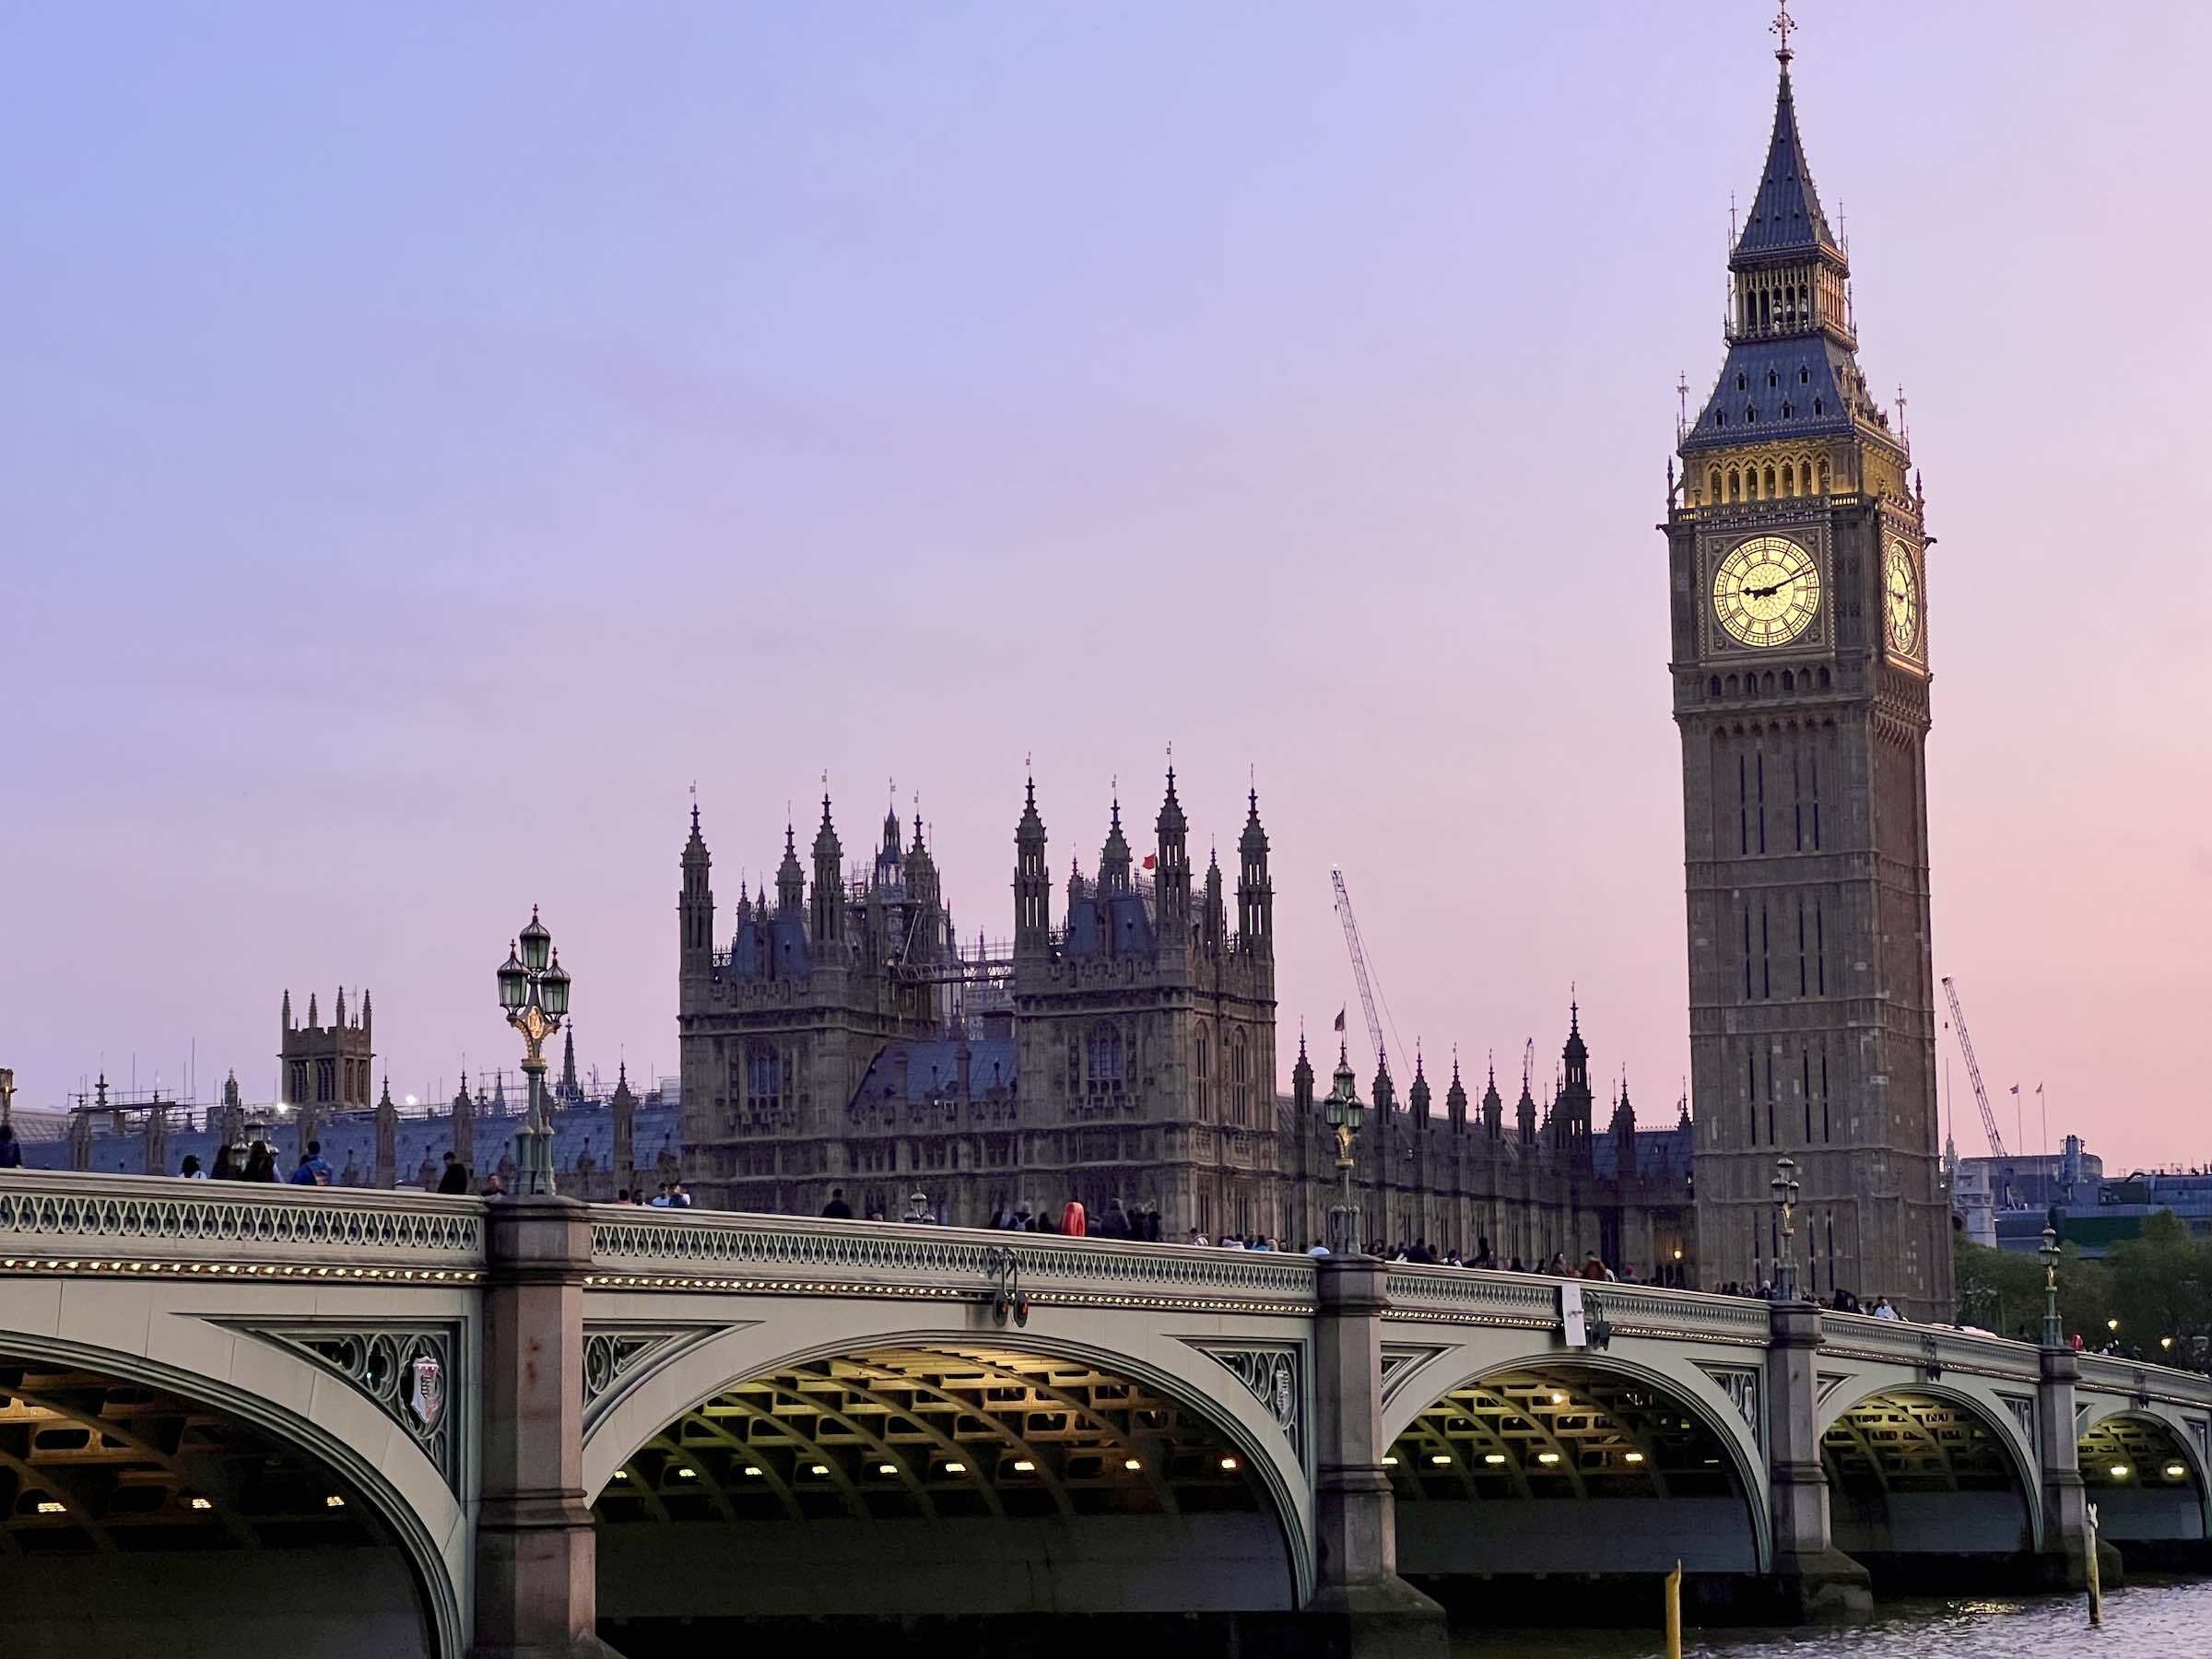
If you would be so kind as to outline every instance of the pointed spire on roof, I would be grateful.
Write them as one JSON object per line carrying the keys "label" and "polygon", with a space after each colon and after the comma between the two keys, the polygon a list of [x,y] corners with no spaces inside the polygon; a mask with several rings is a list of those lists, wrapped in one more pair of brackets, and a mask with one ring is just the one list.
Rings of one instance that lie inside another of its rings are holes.
{"label": "pointed spire on roof", "polygon": [[841,858],[841,847],[833,827],[830,798],[826,788],[822,799],[822,815],[812,850],[818,863]]}
{"label": "pointed spire on roof", "polygon": [[1174,769],[1171,763],[1167,769],[1165,797],[1156,824],[1157,832],[1162,837],[1180,836],[1187,832],[1187,823],[1176,792]]}
{"label": "pointed spire on roof", "polygon": [[311,1029],[319,1026],[318,1006],[315,992],[311,992],[307,1023]]}
{"label": "pointed spire on roof", "polygon": [[691,784],[690,828],[681,861],[687,865],[703,863],[708,856],[700,827],[700,819],[696,783]]}
{"label": "pointed spire on roof", "polygon": [[1734,261],[1822,251],[1842,259],[1841,250],[1831,233],[1818,199],[1796,120],[1789,65],[1794,54],[1787,45],[1788,32],[1796,26],[1784,7],[1773,27],[1784,42],[1776,54],[1780,66],[1774,123],[1764,170],[1734,251]]}
{"label": "pointed spire on roof", "polygon": [[1265,854],[1268,848],[1268,842],[1257,808],[1256,784],[1248,793],[1248,816],[1240,841],[1240,851],[1248,855],[1254,853]]}
{"label": "pointed spire on roof", "polygon": [[1032,774],[1026,778],[1024,811],[1018,824],[1018,841],[1041,841],[1046,830],[1037,808],[1034,779]]}

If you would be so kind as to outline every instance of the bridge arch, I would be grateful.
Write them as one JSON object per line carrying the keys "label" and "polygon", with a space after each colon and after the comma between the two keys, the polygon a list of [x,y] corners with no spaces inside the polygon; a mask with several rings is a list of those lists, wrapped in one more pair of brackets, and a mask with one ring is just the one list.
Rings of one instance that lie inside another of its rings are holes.
{"label": "bridge arch", "polygon": [[2044,1525],[2040,1469],[2027,1434],[2033,1395],[2021,1394],[2017,1412],[2003,1398],[1938,1381],[1915,1379],[1838,1390],[1820,1408],[1822,1461],[1830,1490],[1831,1528],[1838,1548],[1864,1561],[1905,1564],[1908,1558],[1939,1556],[2011,1557],[2041,1547]]}
{"label": "bridge arch", "polygon": [[[221,1589],[214,1571],[252,1559],[269,1567],[226,1603],[228,1621],[243,1606],[267,1606],[286,1651],[307,1656],[351,1654],[371,1641],[381,1652],[456,1659],[465,1651],[463,1603],[470,1544],[465,1511],[415,1447],[374,1407],[303,1360],[241,1335],[257,1351],[228,1377],[118,1349],[48,1335],[0,1330],[0,1488],[11,1488],[8,1521],[53,1522],[50,1540],[28,1532],[0,1547],[0,1573],[36,1562],[49,1595],[72,1602],[66,1624],[42,1632],[52,1653],[105,1653],[147,1632],[85,1620],[84,1609],[158,1607],[163,1642],[175,1641],[175,1605]],[[324,1588],[328,1624],[291,1617],[302,1570]],[[64,1561],[88,1545],[100,1568],[78,1594]],[[392,1607],[404,1583],[418,1618]],[[226,1622],[221,1640],[234,1641],[238,1627]],[[18,1594],[12,1616],[29,1618]]]}
{"label": "bridge arch", "polygon": [[1692,1571],[1748,1574],[1765,1571],[1773,1558],[1765,1465],[1753,1424],[1715,1378],[1699,1368],[1623,1354],[1551,1348],[1499,1359],[1468,1371],[1461,1356],[1461,1380],[1439,1391],[1436,1365],[1386,1400],[1383,1426],[1397,1507],[1400,1571],[1418,1579],[1480,1572],[1665,1573],[1680,1558]]}
{"label": "bridge arch", "polygon": [[2100,1535],[2119,1546],[2202,1545],[2212,1536],[2212,1513],[2205,1454],[2186,1427],[2154,1407],[2107,1400],[2085,1411],[2078,1424],[2077,1461],[2089,1500],[2099,1506]]}
{"label": "bridge arch", "polygon": [[[641,1359],[587,1417],[583,1483],[601,1520],[601,1614],[618,1644],[653,1641],[625,1620],[666,1616],[666,1595],[628,1592],[680,1552],[792,1552],[789,1569],[751,1574],[749,1586],[708,1596],[695,1616],[743,1618],[869,1611],[871,1592],[924,1615],[941,1594],[947,1613],[1116,1610],[1123,1586],[1146,1578],[1150,1606],[1175,1607],[1174,1582],[1194,1611],[1291,1611],[1312,1594],[1310,1488],[1299,1443],[1302,1414],[1288,1428],[1207,1337],[1174,1335],[1108,1309],[1078,1320],[1040,1306],[1027,1330],[978,1320],[876,1330],[824,1329],[821,1303],[751,1307],[766,1315],[667,1343],[660,1364]],[[1269,1351],[1300,1403],[1311,1392],[1302,1344]],[[856,1575],[849,1559],[830,1607],[805,1605],[840,1553],[866,1561]],[[698,1524],[656,1533],[648,1521]]]}

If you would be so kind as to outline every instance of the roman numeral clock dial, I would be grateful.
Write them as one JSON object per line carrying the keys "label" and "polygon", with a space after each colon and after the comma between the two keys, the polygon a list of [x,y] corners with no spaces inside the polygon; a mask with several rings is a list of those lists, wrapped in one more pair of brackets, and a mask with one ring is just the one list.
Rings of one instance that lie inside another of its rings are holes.
{"label": "roman numeral clock dial", "polygon": [[1783,646],[1803,636],[1818,614],[1821,584],[1818,564],[1806,547],[1783,535],[1759,535],[1737,544],[1720,562],[1713,574],[1712,595],[1716,619],[1730,637],[1741,644],[1760,649]]}

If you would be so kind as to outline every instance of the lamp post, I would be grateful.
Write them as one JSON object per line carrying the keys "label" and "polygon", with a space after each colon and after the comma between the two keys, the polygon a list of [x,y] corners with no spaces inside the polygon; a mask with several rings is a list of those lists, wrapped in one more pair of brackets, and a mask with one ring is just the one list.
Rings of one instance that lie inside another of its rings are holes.
{"label": "lamp post", "polygon": [[2062,1254],[2055,1230],[2048,1226],[2043,1230],[2038,1253],[2044,1262],[2046,1303],[2042,1326],[2041,1344],[2045,1348],[2064,1347],[2063,1328],[2057,1304],[2057,1265]]}
{"label": "lamp post", "polygon": [[1360,1211],[1354,1195],[1352,1144],[1363,1123],[1367,1106],[1357,1097],[1355,1077],[1344,1044],[1340,1042],[1339,1063],[1334,1076],[1333,1087],[1324,1102],[1325,1118],[1336,1142],[1336,1162],[1341,1186],[1341,1204],[1330,1212],[1332,1230],[1331,1249],[1335,1253],[1348,1255],[1360,1253]]}
{"label": "lamp post", "polygon": [[510,1024],[523,1033],[527,1050],[523,1065],[527,1082],[527,1110],[524,1125],[515,1137],[516,1194],[548,1195],[555,1194],[551,1128],[545,1112],[544,1080],[547,1067],[542,1050],[547,1038],[559,1030],[569,1008],[570,977],[559,966],[557,953],[534,905],[533,916],[496,973],[500,1000]]}
{"label": "lamp post", "polygon": [[1779,1244],[1775,1288],[1776,1300],[1795,1300],[1794,1250],[1794,1213],[1801,1189],[1794,1160],[1785,1154],[1776,1159],[1776,1174],[1770,1182],[1779,1223]]}

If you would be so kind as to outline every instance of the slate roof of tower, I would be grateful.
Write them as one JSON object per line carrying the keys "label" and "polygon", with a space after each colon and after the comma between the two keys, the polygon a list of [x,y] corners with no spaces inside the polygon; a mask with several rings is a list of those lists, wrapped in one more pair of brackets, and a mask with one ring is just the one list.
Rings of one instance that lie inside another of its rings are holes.
{"label": "slate roof of tower", "polygon": [[1736,259],[1764,258],[1779,254],[1807,253],[1818,249],[1841,256],[1821,209],[1795,117],[1791,79],[1785,64],[1780,76],[1773,129],[1765,166],[1735,250]]}

